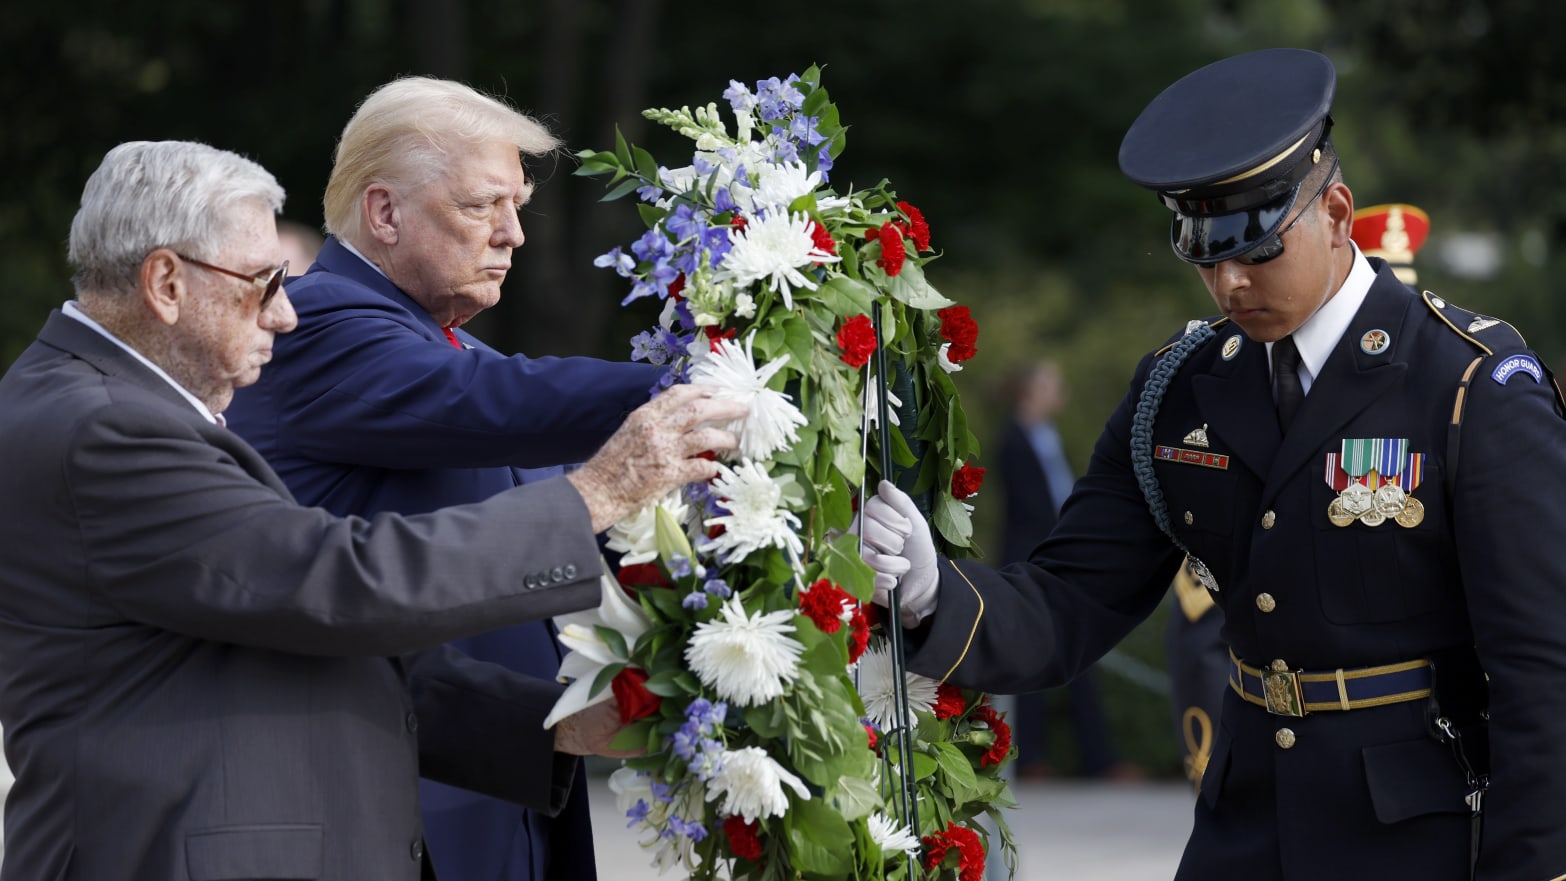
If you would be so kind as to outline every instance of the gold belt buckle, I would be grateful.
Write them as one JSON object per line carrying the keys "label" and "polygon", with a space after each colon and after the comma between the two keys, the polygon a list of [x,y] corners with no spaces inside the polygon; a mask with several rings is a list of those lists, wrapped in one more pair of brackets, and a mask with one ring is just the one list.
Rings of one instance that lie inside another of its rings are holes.
{"label": "gold belt buckle", "polygon": [[1261,675],[1266,709],[1270,714],[1298,718],[1305,716],[1303,697],[1297,671],[1291,671],[1282,659],[1272,661],[1270,669],[1262,671]]}

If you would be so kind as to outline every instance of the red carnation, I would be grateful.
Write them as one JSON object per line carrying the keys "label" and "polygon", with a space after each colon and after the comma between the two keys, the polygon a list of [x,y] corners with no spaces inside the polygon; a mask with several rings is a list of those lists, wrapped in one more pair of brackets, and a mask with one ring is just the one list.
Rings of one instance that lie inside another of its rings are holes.
{"label": "red carnation", "polygon": [[640,563],[621,567],[618,574],[618,579],[622,587],[669,587],[671,583],[660,566],[653,563]]}
{"label": "red carnation", "polygon": [[[824,254],[837,255],[836,243],[831,234],[819,223],[813,221],[810,228],[810,232],[816,250]],[[816,261],[818,266],[820,261]]]}
{"label": "red carnation", "polygon": [[673,282],[670,283],[667,289],[668,295],[676,300],[682,299],[681,294],[686,284],[686,278],[684,273],[680,273]]}
{"label": "red carnation", "polygon": [[927,869],[932,869],[941,864],[954,847],[958,854],[959,881],[979,881],[983,878],[985,857],[982,844],[977,833],[954,823],[949,823],[946,830],[923,838],[923,842],[928,849],[923,866]]}
{"label": "red carnation", "polygon": [[742,216],[736,216],[730,221],[730,226],[737,231],[742,231],[746,229],[748,222],[746,218]]}
{"label": "red carnation", "polygon": [[908,217],[910,225],[909,234],[918,251],[930,250],[930,228],[921,211],[911,204],[905,201],[898,201],[896,206]]}
{"label": "red carnation", "polygon": [[763,851],[757,833],[759,829],[759,821],[746,822],[741,816],[731,815],[723,821],[723,830],[728,839],[731,851],[738,857],[750,860],[759,860]]}
{"label": "red carnation", "polygon": [[717,352],[719,348],[717,343],[721,340],[735,339],[737,332],[737,328],[729,328],[725,330],[716,325],[706,325],[702,329],[709,341],[709,347],[712,352]]}
{"label": "red carnation", "polygon": [[954,498],[964,499],[974,496],[979,490],[982,485],[987,468],[963,464],[953,472],[951,479],[951,491]]}
{"label": "red carnation", "polygon": [[802,614],[811,619],[822,633],[836,633],[843,624],[842,616],[845,611],[845,604],[853,603],[853,598],[834,583],[827,579],[820,579],[811,585],[809,590],[799,594],[799,604]]}
{"label": "red carnation", "polygon": [[937,698],[933,708],[934,716],[940,720],[949,719],[960,715],[966,710],[967,705],[961,691],[958,687],[945,683],[940,683],[937,689]]}
{"label": "red carnation", "polygon": [[976,355],[976,345],[979,329],[967,306],[953,306],[941,310],[937,313],[941,320],[940,336],[952,344],[947,354],[947,359],[954,363],[959,363],[970,359]]}
{"label": "red carnation", "polygon": [[846,364],[856,369],[862,368],[869,360],[876,346],[875,332],[870,318],[866,315],[857,315],[843,322],[836,335],[837,344],[843,350],[840,359]]}
{"label": "red carnation", "polygon": [[649,677],[646,671],[635,667],[625,667],[611,680],[611,688],[619,708],[621,724],[625,725],[650,715],[658,711],[662,698],[648,691],[644,686]]}
{"label": "red carnation", "polygon": [[850,630],[848,642],[848,655],[850,664],[856,663],[867,649],[870,637],[871,623],[870,619],[863,604],[856,603],[849,624]]}
{"label": "red carnation", "polygon": [[980,762],[982,767],[997,765],[1009,754],[1012,742],[1012,733],[1009,726],[995,709],[987,703],[975,709],[974,718],[985,723],[993,731],[995,736],[992,744],[981,757]]}
{"label": "red carnation", "polygon": [[869,748],[873,751],[877,750],[879,743],[879,736],[874,728],[868,724],[863,725],[867,734]]}
{"label": "red carnation", "polygon": [[906,258],[906,252],[901,231],[892,223],[884,223],[876,235],[881,245],[882,253],[876,262],[888,276],[895,276],[899,274]]}

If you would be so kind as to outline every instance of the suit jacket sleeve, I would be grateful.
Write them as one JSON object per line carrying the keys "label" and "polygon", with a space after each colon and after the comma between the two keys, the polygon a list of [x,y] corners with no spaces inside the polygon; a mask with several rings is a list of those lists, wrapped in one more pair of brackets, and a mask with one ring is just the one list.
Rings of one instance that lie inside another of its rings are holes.
{"label": "suit jacket sleeve", "polygon": [[[410,669],[412,692],[417,709],[421,776],[521,805],[554,816],[564,808],[581,760],[574,754],[554,752],[554,733],[540,724],[563,691],[563,686],[540,678],[521,676],[499,664],[473,659],[448,645],[405,657]],[[538,756],[553,755],[551,775],[539,774]]]}
{"label": "suit jacket sleeve", "polygon": [[933,617],[910,637],[909,667],[916,672],[961,686],[1005,694],[1032,691],[1066,683],[1113,647],[1158,605],[1182,557],[1153,521],[1130,465],[1130,428],[1137,398],[1152,360],[1145,358],[1127,394],[1097,442],[1087,473],[1079,480],[1050,537],[1033,550],[1030,560],[996,569],[976,563],[939,558],[939,604]]}
{"label": "suit jacket sleeve", "polygon": [[117,613],[105,617],[105,625],[127,618],[198,638],[307,654],[390,656],[508,625],[590,607],[598,601],[599,553],[585,505],[569,482],[559,479],[518,487],[488,501],[423,515],[334,518],[323,510],[298,506],[257,453],[230,432],[172,406],[127,399],[96,408],[71,427],[58,454],[80,547],[50,552],[79,554],[86,585]]}
{"label": "suit jacket sleeve", "polygon": [[1460,459],[1450,512],[1475,645],[1489,685],[1491,787],[1485,801],[1484,840],[1478,878],[1554,878],[1566,871],[1566,825],[1541,821],[1566,787],[1566,743],[1559,735],[1560,720],[1566,717],[1566,692],[1559,687],[1559,671],[1566,668],[1566,627],[1561,588],[1566,584],[1566,557],[1559,551],[1559,537],[1566,533],[1566,517],[1555,489],[1566,484],[1566,422],[1556,415],[1549,377],[1538,383],[1520,372],[1503,386],[1489,376],[1502,357],[1487,360],[1470,386],[1460,439]]}
{"label": "suit jacket sleeve", "polygon": [[460,352],[438,337],[403,305],[353,282],[317,271],[299,282],[299,329],[276,340],[277,357],[267,370],[275,374],[257,393],[275,395],[277,425],[261,429],[277,432],[280,448],[310,459],[358,466],[425,469],[438,460],[444,467],[545,466],[584,460],[620,426],[628,412],[646,401],[662,370],[647,364],[608,362],[592,358],[504,356],[480,344]]}

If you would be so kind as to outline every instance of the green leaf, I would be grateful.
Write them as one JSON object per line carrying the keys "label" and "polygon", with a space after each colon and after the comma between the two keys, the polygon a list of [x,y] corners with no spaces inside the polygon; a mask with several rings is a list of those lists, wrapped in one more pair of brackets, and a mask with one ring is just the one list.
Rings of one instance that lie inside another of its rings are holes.
{"label": "green leaf", "polygon": [[774,700],[760,707],[753,707],[746,711],[745,720],[754,734],[765,739],[774,739],[782,737],[788,730],[787,712],[782,700]]}
{"label": "green leaf", "polygon": [[875,787],[864,777],[841,776],[837,779],[833,802],[844,819],[850,821],[864,817],[883,807],[883,801]]}
{"label": "green leaf", "polygon": [[969,760],[959,747],[949,742],[936,742],[931,744],[936,754],[936,759],[941,769],[953,783],[965,789],[971,789],[977,784],[974,772]]}
{"label": "green leaf", "polygon": [[663,669],[649,677],[643,686],[652,694],[662,697],[678,697],[690,693],[692,690],[685,687],[681,675],[682,671]]}
{"label": "green leaf", "polygon": [[934,512],[934,521],[938,530],[947,541],[958,547],[968,547],[972,546],[973,527],[971,515],[960,501],[945,492],[937,492]]}
{"label": "green leaf", "polygon": [[632,751],[644,749],[650,733],[655,730],[655,725],[652,719],[642,719],[620,729],[611,740],[610,744],[611,748],[622,751]]}
{"label": "green leaf", "polygon": [[935,773],[939,766],[935,757],[923,752],[914,752],[912,759],[915,780],[920,780],[930,777]]}
{"label": "green leaf", "polygon": [[[808,322],[801,318],[795,317],[784,322],[782,326],[784,339],[783,343],[785,351],[791,356],[786,368],[802,374],[807,371],[815,352],[815,346]],[[780,373],[772,380],[777,383]]]}
{"label": "green leaf", "polygon": [[[831,457],[833,466],[848,485],[857,486],[864,483],[865,461],[857,443],[833,443],[831,447]],[[828,524],[837,528],[845,528],[852,513],[850,492],[839,493],[839,500],[844,507],[842,510],[834,509]],[[839,520],[843,510],[848,510],[848,517]]]}
{"label": "green leaf", "polygon": [[666,509],[660,505],[655,508],[655,541],[660,558],[667,566],[674,556],[681,556],[688,560],[694,560],[695,556],[688,539],[683,528]]}
{"label": "green leaf", "polygon": [[609,191],[609,192],[599,200],[605,202],[615,201],[644,185],[640,179],[632,177],[627,179]]}
{"label": "green leaf", "polygon": [[837,274],[819,288],[814,297],[822,302],[833,314],[841,318],[850,318],[859,315],[868,315],[873,308],[877,297],[876,290],[862,281]]}
{"label": "green leaf", "polygon": [[874,572],[862,559],[858,550],[858,536],[844,533],[824,549],[822,556],[825,566],[826,577],[862,601],[868,601],[873,593]]}
{"label": "green leaf", "polygon": [[608,687],[614,678],[626,665],[622,663],[606,665],[595,677],[589,693],[589,697],[595,697]]}
{"label": "green leaf", "polygon": [[633,167],[629,146],[618,126],[616,126],[615,137],[616,145],[615,154],[621,167],[626,168]]}
{"label": "green leaf", "polygon": [[808,874],[843,875],[851,871],[853,866],[853,832],[845,818],[830,806],[817,799],[791,800],[791,808],[785,819],[789,834],[790,854],[795,869]]}
{"label": "green leaf", "polygon": [[624,659],[629,657],[629,652],[622,633],[610,627],[596,624],[593,629],[597,637],[605,643],[609,650],[615,657]]}
{"label": "green leaf", "polygon": [[655,182],[659,181],[658,163],[648,151],[640,147],[632,147],[635,163],[635,168],[638,174],[649,182]]}
{"label": "green leaf", "polygon": [[893,298],[914,308],[929,310],[943,308],[954,305],[954,302],[939,294],[927,281],[919,265],[911,261],[906,261],[897,276],[891,277],[889,281],[889,293]]}
{"label": "green leaf", "polygon": [[637,205],[639,214],[645,225],[649,228],[653,227],[666,216],[667,211],[654,205],[643,202]]}

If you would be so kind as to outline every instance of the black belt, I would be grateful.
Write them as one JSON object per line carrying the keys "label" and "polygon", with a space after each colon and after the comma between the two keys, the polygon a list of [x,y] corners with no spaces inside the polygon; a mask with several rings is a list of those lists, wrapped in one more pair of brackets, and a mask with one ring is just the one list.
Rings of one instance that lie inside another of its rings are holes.
{"label": "black belt", "polygon": [[1298,717],[1317,711],[1344,711],[1400,703],[1430,697],[1433,678],[1430,662],[1424,659],[1387,665],[1312,672],[1289,669],[1282,660],[1274,661],[1267,670],[1254,668],[1237,659],[1230,651],[1230,686],[1246,701],[1263,707],[1275,715]]}

